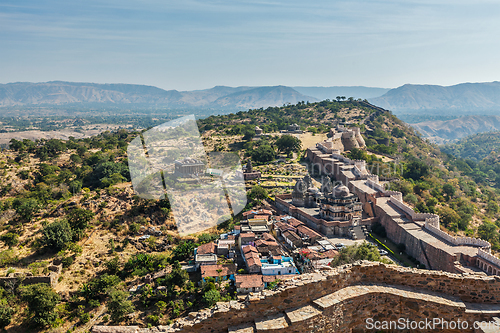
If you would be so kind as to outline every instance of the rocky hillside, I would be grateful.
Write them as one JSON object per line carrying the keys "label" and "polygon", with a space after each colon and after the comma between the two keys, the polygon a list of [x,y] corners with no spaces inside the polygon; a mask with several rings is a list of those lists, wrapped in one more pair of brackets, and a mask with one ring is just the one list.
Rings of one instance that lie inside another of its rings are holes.
{"label": "rocky hillside", "polygon": [[412,124],[411,125],[426,138],[427,138],[432,142],[439,144],[456,141],[465,137],[478,133],[488,132],[500,130],[500,116],[478,116],[466,116],[450,120],[438,121],[440,120],[428,121]]}

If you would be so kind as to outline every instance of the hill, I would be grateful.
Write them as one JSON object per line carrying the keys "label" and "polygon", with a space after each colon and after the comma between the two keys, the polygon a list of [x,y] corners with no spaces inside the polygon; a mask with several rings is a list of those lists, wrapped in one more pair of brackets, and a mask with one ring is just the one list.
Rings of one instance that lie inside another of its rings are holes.
{"label": "hill", "polygon": [[486,83],[466,83],[450,86],[428,85],[419,85],[407,84],[391,90],[379,97],[369,99],[371,103],[393,111],[397,114],[406,112],[411,113],[434,110],[439,110],[445,112],[452,112],[464,114],[468,114],[489,111],[500,111],[500,82],[495,81]]}
{"label": "hill", "polygon": [[488,132],[500,130],[500,116],[476,116],[465,116],[450,120],[439,121],[428,121],[412,124],[413,127],[432,142],[440,144],[458,140],[477,133]]}
{"label": "hill", "polygon": [[441,147],[441,150],[445,152],[453,155],[459,158],[468,159],[476,161],[480,161],[491,155],[497,155],[496,152],[500,152],[500,132],[496,131],[496,132],[481,133],[469,136],[454,143],[448,144]]}
{"label": "hill", "polygon": [[275,87],[260,87],[233,93],[219,98],[212,103],[213,106],[217,105],[221,108],[235,107],[238,109],[247,109],[272,106],[280,106],[288,103],[295,104],[300,101],[309,101],[313,102],[318,100],[314,97],[302,95],[302,94],[289,87],[281,86]]}

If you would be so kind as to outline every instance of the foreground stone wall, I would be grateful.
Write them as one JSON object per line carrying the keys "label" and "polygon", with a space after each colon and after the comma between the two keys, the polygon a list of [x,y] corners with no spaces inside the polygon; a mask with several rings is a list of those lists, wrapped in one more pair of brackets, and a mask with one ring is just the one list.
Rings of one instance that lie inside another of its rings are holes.
{"label": "foreground stone wall", "polygon": [[[185,318],[178,319],[173,325],[154,328],[154,330],[134,328],[135,332],[259,332],[337,332],[364,331],[366,319],[372,317],[376,320],[390,320],[402,317],[417,320],[440,318],[449,321],[455,320],[484,321],[491,320],[491,315],[500,315],[500,277],[495,276],[489,277],[457,274],[435,271],[419,270],[378,263],[362,262],[357,264],[344,266],[327,271],[301,275],[291,280],[283,281],[276,290],[250,294],[245,301],[233,301],[226,303],[218,303],[214,308],[191,313]],[[96,326],[92,332],[121,332],[125,327],[112,331],[105,327]],[[242,330],[230,328],[241,324]]]}

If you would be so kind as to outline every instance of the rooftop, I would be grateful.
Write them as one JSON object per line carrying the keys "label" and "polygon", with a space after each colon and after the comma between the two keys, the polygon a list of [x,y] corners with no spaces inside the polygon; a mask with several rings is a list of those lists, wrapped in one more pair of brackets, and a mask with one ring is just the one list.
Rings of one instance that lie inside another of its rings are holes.
{"label": "rooftop", "polygon": [[240,288],[263,288],[264,286],[263,282],[262,275],[258,274],[239,274],[235,276],[235,282],[237,287]]}
{"label": "rooftop", "polygon": [[[236,266],[233,264],[226,265],[222,265],[218,264],[220,265],[205,265],[201,266],[201,272],[202,278],[209,277],[216,277],[221,276],[234,275],[236,272]],[[218,270],[222,270],[219,273]]]}

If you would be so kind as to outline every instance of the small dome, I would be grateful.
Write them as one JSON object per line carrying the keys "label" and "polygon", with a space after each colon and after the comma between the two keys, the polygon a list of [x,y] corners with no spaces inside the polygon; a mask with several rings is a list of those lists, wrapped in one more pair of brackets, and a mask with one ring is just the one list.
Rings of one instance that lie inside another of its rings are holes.
{"label": "small dome", "polygon": [[339,185],[335,187],[332,194],[336,197],[345,197],[350,195],[350,192],[347,186],[343,185]]}
{"label": "small dome", "polygon": [[311,193],[318,193],[319,191],[319,189],[315,187],[309,187],[307,191]]}

